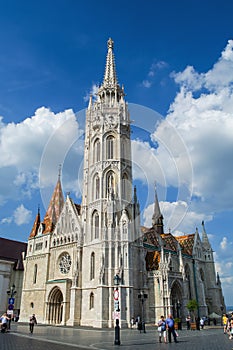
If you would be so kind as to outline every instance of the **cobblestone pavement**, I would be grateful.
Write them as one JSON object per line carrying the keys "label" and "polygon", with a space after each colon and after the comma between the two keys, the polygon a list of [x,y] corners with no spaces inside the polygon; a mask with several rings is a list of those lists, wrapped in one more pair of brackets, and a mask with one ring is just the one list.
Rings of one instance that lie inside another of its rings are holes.
{"label": "cobblestone pavement", "polygon": [[233,350],[233,340],[229,340],[228,336],[223,334],[222,328],[209,328],[199,331],[189,331],[185,330],[179,331],[178,344],[174,343],[169,344],[159,343],[157,331],[152,327],[147,327],[146,333],[140,333],[136,330],[125,329],[121,331],[121,345],[114,345],[114,339],[115,335],[114,330],[83,328],[78,327],[74,328],[68,327],[56,327],[40,325],[35,326],[33,335],[29,333],[28,325],[18,324],[13,324],[10,332],[5,334],[0,333],[0,350],[58,350],[85,349],[102,350],[119,349],[126,350],[133,349],[139,350],[143,349],[150,350],[154,349],[162,350],[166,349],[193,350]]}

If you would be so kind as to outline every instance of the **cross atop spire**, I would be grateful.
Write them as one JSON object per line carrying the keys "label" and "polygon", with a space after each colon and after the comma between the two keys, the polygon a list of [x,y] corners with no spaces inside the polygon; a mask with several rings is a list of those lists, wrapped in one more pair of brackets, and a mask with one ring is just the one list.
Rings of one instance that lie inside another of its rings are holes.
{"label": "cross atop spire", "polygon": [[113,51],[114,42],[113,41],[110,37],[107,43],[108,47],[108,50],[106,62],[105,73],[104,77],[103,86],[107,88],[112,88],[117,86],[117,80],[115,64],[115,59]]}

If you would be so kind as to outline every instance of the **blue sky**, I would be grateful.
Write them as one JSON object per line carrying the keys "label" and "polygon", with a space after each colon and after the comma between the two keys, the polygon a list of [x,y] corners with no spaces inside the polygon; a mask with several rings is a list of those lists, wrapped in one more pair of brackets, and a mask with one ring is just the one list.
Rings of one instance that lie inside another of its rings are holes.
{"label": "blue sky", "polygon": [[196,226],[201,234],[201,220],[205,221],[206,230],[215,253],[216,271],[220,273],[227,305],[232,305],[233,261],[232,257],[233,235],[232,217],[233,207],[233,134],[233,2],[229,0],[215,1],[126,1],[108,2],[103,0],[82,2],[71,0],[43,1],[0,1],[0,205],[0,237],[27,241],[39,205],[43,216],[58,176],[58,166],[62,163],[62,184],[65,192],[71,192],[71,198],[80,203],[82,176],[84,113],[90,92],[94,92],[103,79],[108,38],[113,37],[117,72],[119,83],[124,85],[133,124],[132,132],[133,172],[142,208],[142,223],[150,227],[151,221],[154,184],[156,180],[161,208],[165,218],[165,229],[175,234],[195,232]]}

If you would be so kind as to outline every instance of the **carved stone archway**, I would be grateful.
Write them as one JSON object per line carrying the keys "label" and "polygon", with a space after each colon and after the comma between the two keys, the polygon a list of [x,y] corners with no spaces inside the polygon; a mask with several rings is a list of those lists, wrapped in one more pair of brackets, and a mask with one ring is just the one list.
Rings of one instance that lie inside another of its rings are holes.
{"label": "carved stone archway", "polygon": [[174,318],[181,318],[182,320],[182,302],[183,298],[182,293],[182,289],[180,283],[176,280],[175,280],[171,288],[171,298],[170,300],[172,313]]}
{"label": "carved stone archway", "polygon": [[60,288],[56,287],[54,287],[51,291],[48,298],[47,309],[47,322],[50,324],[60,324],[62,323],[63,311],[63,296],[61,291]]}

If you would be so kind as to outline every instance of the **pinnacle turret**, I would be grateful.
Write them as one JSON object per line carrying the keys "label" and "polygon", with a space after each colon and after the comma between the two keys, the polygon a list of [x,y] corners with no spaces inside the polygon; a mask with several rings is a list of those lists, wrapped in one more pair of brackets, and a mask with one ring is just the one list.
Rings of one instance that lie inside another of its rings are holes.
{"label": "pinnacle turret", "polygon": [[101,101],[105,103],[105,105],[111,106],[116,105],[119,101],[124,102],[124,90],[122,86],[122,89],[118,83],[116,71],[115,60],[113,49],[113,45],[114,43],[113,41],[110,37],[107,43],[108,47],[104,77],[102,85],[100,86],[98,90],[99,102]]}
{"label": "pinnacle turret", "polygon": [[156,229],[159,234],[163,234],[163,215],[161,213],[158,199],[156,187],[155,185],[155,191],[154,208],[154,212],[152,218],[152,225],[157,228]]}
{"label": "pinnacle turret", "polygon": [[108,47],[108,50],[106,62],[105,73],[103,82],[103,86],[107,88],[113,88],[117,86],[117,80],[115,64],[115,59],[113,51],[113,47],[114,43],[112,39],[110,37],[107,43]]}
{"label": "pinnacle turret", "polygon": [[206,249],[210,249],[211,248],[210,244],[205,228],[204,221],[202,221],[202,239],[203,245]]}
{"label": "pinnacle turret", "polygon": [[44,219],[45,228],[44,233],[47,233],[52,231],[59,217],[62,210],[64,204],[64,200],[60,178],[60,168],[59,171],[58,180],[51,199],[46,213]]}

